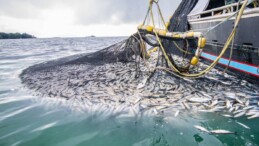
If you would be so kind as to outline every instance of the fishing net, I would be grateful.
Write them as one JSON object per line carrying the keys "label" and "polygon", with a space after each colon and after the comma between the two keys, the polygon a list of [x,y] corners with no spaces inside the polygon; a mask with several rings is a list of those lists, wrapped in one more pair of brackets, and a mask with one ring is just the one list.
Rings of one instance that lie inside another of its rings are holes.
{"label": "fishing net", "polygon": [[[89,54],[84,54],[73,56],[35,65],[24,70],[20,76],[21,80],[30,89],[47,96],[59,96],[63,97],[62,91],[59,90],[60,85],[63,90],[73,87],[85,87],[88,83],[96,85],[96,88],[114,86],[121,86],[118,84],[131,83],[136,87],[144,80],[143,87],[146,82],[159,81],[155,78],[165,73],[162,73],[155,68],[158,66],[162,67],[164,66],[168,67],[167,61],[166,61],[164,56],[160,51],[155,53],[156,56],[147,61],[146,45],[141,43],[143,38],[148,43],[148,38],[143,37],[138,33],[134,34],[126,40],[113,45],[97,52]],[[170,21],[169,31],[181,31],[183,32],[189,29],[187,20],[187,16],[197,2],[197,0],[183,0]],[[165,46],[167,54],[170,56],[170,60],[175,64],[175,60],[173,59],[171,50],[175,48],[171,41],[163,40],[162,41]],[[124,78],[128,72],[130,77]],[[109,76],[108,70],[109,70],[113,73]],[[71,95],[75,95],[74,91],[71,91]],[[177,42],[180,45],[185,43],[183,42]],[[184,71],[180,66],[178,69]],[[97,74],[99,76],[92,77]],[[115,70],[110,70],[112,68]]]}
{"label": "fishing net", "polygon": [[[75,65],[86,64],[92,66],[100,66],[105,64],[109,64],[117,62],[127,63],[128,62],[134,62],[136,66],[136,71],[140,70],[138,65],[140,58],[145,59],[145,54],[146,52],[141,45],[140,40],[140,36],[136,33],[123,42],[120,42],[102,50],[91,54],[86,54],[78,55],[57,60],[41,64],[35,65],[23,71],[21,78],[24,83],[26,83],[25,75],[31,74],[45,70],[50,70],[56,68],[56,67],[67,66],[75,64]],[[176,31],[183,32],[189,29],[187,20],[187,16],[193,8],[197,2],[197,0],[183,0],[173,16],[170,21],[169,31]],[[166,51],[171,55],[170,50],[176,46],[169,41],[163,40],[163,42],[166,47]],[[166,61],[160,61],[160,65],[162,63],[166,64]],[[184,44],[182,41],[178,44]]]}
{"label": "fishing net", "polygon": [[[191,29],[190,28],[187,18],[188,15],[194,7],[198,1],[199,0],[183,0],[175,12],[173,16],[170,20],[170,24],[168,28],[169,31],[172,32],[185,32]],[[177,55],[184,56],[187,58],[190,58],[191,56],[176,48],[179,46],[180,47],[187,51],[187,43],[188,43],[189,46],[188,47],[192,49],[193,50],[197,47],[196,42],[197,41],[192,40],[188,40],[184,41],[185,40],[179,40],[176,42],[178,46],[176,46],[177,45],[173,42],[164,40],[166,41],[163,41],[164,45],[167,50],[167,52],[173,53]],[[191,52],[194,53],[194,51]],[[185,41],[189,41],[187,42]],[[189,51],[191,51],[190,49]]]}
{"label": "fishing net", "polygon": [[71,56],[64,58],[52,61],[46,63],[38,64],[28,68],[29,69],[25,69],[21,75],[28,73],[41,71],[46,69],[50,69],[54,68],[58,66],[75,64],[79,65],[80,64],[91,64],[94,66],[98,66],[110,63],[119,62],[128,62],[133,61],[132,55],[139,55],[139,44],[135,42],[136,40],[130,38],[128,39],[123,41],[96,52],[94,53],[81,54],[79,55]]}
{"label": "fishing net", "polygon": [[[168,66],[165,56],[160,51],[147,55],[146,49],[149,46],[142,43],[141,39],[146,39],[147,43],[148,38],[142,37],[138,32],[125,40],[99,51],[89,54],[83,54],[64,58],[35,65],[24,70],[20,76],[23,84],[37,95],[44,97],[67,99],[73,103],[83,103],[84,108],[91,112],[103,110],[105,115],[109,113],[134,116],[138,113],[149,115],[156,114],[154,115],[168,113],[166,114],[177,116],[180,110],[190,110],[190,109],[215,111],[214,106],[209,107],[204,105],[208,105],[217,100],[220,106],[224,106],[226,97],[229,97],[234,106],[239,107],[235,99],[238,96],[242,103],[249,102],[254,103],[253,99],[245,98],[249,96],[258,97],[258,88],[253,86],[246,82],[231,76],[224,78],[224,82],[219,82],[221,77],[218,70],[213,69],[206,77],[195,80],[191,80],[183,78],[179,78],[157,68],[158,67]],[[187,16],[197,2],[197,0],[183,0],[170,21],[169,31],[174,31],[183,32],[189,29],[187,20]],[[162,42],[172,62],[177,63],[177,59],[175,59],[176,45],[171,41],[162,38]],[[186,41],[178,41],[177,44],[184,48],[186,45]],[[196,42],[188,41],[188,46],[196,45]],[[241,85],[230,88],[229,85]],[[69,104],[79,108],[78,104]],[[243,89],[246,89],[246,93],[243,93]],[[208,66],[203,65],[205,69]],[[151,46],[154,43],[150,42]]]}

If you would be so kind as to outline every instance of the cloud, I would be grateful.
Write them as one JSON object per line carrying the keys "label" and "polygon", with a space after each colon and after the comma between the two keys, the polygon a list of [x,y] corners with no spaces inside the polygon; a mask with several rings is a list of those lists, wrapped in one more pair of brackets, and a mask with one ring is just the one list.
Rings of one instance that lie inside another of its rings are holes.
{"label": "cloud", "polygon": [[[61,7],[69,7],[73,11],[75,15],[76,21],[75,23],[79,23],[84,25],[93,24],[105,24],[109,23],[113,24],[124,23],[134,23],[142,21],[144,17],[147,10],[149,0],[76,0],[72,1],[70,0],[0,0],[0,15],[10,16],[16,18],[24,19],[28,18],[41,18],[45,11],[47,11],[51,9],[55,10]],[[167,17],[169,12],[171,15],[177,6],[180,0],[161,0],[160,2],[164,12],[166,13]]]}
{"label": "cloud", "polygon": [[49,7],[48,3],[44,3],[39,0],[4,0],[0,0],[0,15],[5,16],[7,16],[22,19],[37,18],[39,13],[44,10],[44,9]]}
{"label": "cloud", "polygon": [[[37,35],[44,36],[50,36],[57,35],[68,34],[72,35],[73,28],[78,28],[86,30],[95,26],[97,31],[98,26],[103,26],[100,28],[105,29],[104,25],[105,26],[110,26],[106,28],[116,28],[115,26],[121,27],[120,30],[126,29],[126,25],[132,32],[133,26],[135,27],[142,22],[146,13],[148,5],[149,0],[72,0],[4,0],[0,0],[0,31],[21,31],[32,32]],[[176,8],[179,4],[181,0],[160,0],[160,4],[165,17],[167,21],[173,13]],[[108,30],[105,30],[106,34],[107,35]]]}
{"label": "cloud", "polygon": [[[148,0],[108,0],[100,2],[100,0],[87,0],[77,7],[76,12],[78,22],[86,25],[96,23],[109,23],[113,24],[130,23],[138,23],[142,22],[145,15],[147,11],[148,5]],[[178,5],[180,1],[181,0],[161,0],[160,2],[164,12],[166,14],[165,17],[167,17],[172,14],[175,9]]]}
{"label": "cloud", "polygon": [[112,0],[99,2],[99,3],[95,0],[88,0],[83,3],[83,5],[78,5],[78,7],[76,11],[77,21],[78,22],[85,25],[100,23],[104,24],[105,23],[113,24],[128,23],[133,23],[141,21],[141,17],[143,19],[144,16],[147,9],[147,5],[145,1],[143,0],[134,0],[136,1],[128,0]]}

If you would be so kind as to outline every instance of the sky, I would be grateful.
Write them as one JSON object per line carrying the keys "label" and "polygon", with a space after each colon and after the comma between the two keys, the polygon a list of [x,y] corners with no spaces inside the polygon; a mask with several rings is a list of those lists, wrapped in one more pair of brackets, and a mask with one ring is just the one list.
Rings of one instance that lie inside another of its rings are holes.
{"label": "sky", "polygon": [[[92,35],[99,36],[128,36],[136,32],[137,26],[142,23],[148,7],[149,0],[0,0],[0,32],[12,33],[17,32],[23,33],[24,32],[34,35],[41,38],[56,37],[83,37]],[[166,20],[168,20],[179,4],[181,0],[160,0],[159,2]]]}

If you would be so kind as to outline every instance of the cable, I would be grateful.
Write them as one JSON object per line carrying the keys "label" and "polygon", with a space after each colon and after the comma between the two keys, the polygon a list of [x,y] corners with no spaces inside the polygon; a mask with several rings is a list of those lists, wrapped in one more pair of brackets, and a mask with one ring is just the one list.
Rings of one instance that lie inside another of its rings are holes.
{"label": "cable", "polygon": [[[168,55],[167,55],[164,47],[156,31],[154,31],[156,37],[159,43],[166,60],[170,67],[172,67],[173,70],[181,76],[186,77],[199,77],[204,75],[213,69],[219,61],[224,54],[228,48],[228,47],[232,41],[236,33],[236,29],[241,19],[242,13],[243,15],[244,10],[248,3],[248,0],[245,0],[240,10],[236,19],[234,27],[226,42],[222,51],[220,54],[208,68],[204,70],[199,73],[195,74],[191,74],[181,73],[173,64],[169,59]],[[153,11],[152,9],[153,3],[150,3],[149,7],[151,18],[154,27],[155,29],[155,25]]]}
{"label": "cable", "polygon": [[[233,52],[233,50],[234,46],[235,36],[232,41],[230,54],[229,59],[228,65],[227,66],[223,72],[223,75],[226,73],[231,63]],[[241,0],[239,0],[237,6],[237,11],[239,11],[239,6],[241,2]]]}

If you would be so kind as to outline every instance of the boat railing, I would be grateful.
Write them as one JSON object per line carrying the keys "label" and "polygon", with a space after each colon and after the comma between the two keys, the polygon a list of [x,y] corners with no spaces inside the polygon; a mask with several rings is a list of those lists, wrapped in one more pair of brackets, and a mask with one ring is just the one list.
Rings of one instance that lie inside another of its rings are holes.
{"label": "boat railing", "polygon": [[235,3],[224,6],[217,8],[212,9],[210,10],[204,11],[200,13],[189,15],[188,14],[188,19],[192,19],[193,18],[198,19],[202,17],[202,15],[214,16],[216,15],[230,13],[235,12],[239,6],[240,6],[245,2],[243,1],[239,3]]}

